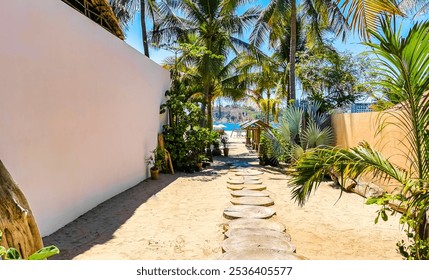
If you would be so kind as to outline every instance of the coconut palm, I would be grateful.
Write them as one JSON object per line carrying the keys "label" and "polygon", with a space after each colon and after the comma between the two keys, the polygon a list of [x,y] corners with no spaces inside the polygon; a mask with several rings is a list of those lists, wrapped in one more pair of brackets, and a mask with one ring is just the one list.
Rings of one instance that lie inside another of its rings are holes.
{"label": "coconut palm", "polygon": [[[401,38],[400,30],[396,32],[392,31],[390,19],[386,17],[381,22],[382,35],[370,30],[371,35],[375,37],[379,43],[366,43],[372,48],[380,67],[383,77],[379,84],[404,101],[401,105],[402,109],[400,113],[390,112],[385,113],[385,117],[397,119],[397,126],[401,128],[406,136],[401,142],[404,146],[400,151],[408,160],[411,166],[407,170],[399,168],[366,143],[350,149],[330,148],[322,148],[311,150],[298,160],[295,165],[296,171],[290,182],[294,185],[292,192],[293,197],[301,205],[305,203],[309,196],[319,185],[324,175],[334,172],[341,175],[341,179],[358,179],[361,175],[371,173],[377,178],[395,180],[403,186],[402,193],[393,197],[403,202],[403,206],[406,210],[402,213],[402,221],[408,225],[412,243],[412,248],[407,252],[402,244],[399,249],[406,258],[429,259],[428,245],[429,229],[427,225],[427,216],[429,204],[429,138],[427,131],[427,126],[429,118],[429,32],[429,22],[417,23],[409,32],[405,38]],[[395,211],[387,203],[391,196],[386,194],[382,203],[383,207],[381,212],[383,219],[387,218],[386,210]],[[391,119],[385,119],[380,126],[391,125]]]}
{"label": "coconut palm", "polygon": [[113,10],[119,21],[123,29],[126,29],[131,21],[134,19],[134,16],[137,11],[140,11],[140,18],[142,34],[142,40],[144,53],[148,58],[149,56],[148,32],[147,29],[146,20],[147,14],[153,23],[157,14],[157,0],[109,0]]}
{"label": "coconut palm", "polygon": [[[182,44],[177,48],[179,51],[175,57],[169,57],[164,60],[164,67],[172,72],[172,79],[177,81],[182,85],[187,85],[185,92],[186,98],[191,101],[198,103],[202,103],[205,101],[204,88],[200,81],[203,79],[199,66],[202,60],[206,54],[210,54],[214,60],[216,56],[211,53],[204,47],[198,47],[194,44],[198,38],[197,36],[190,36],[189,39],[192,44]],[[226,100],[237,101],[245,96],[247,84],[241,80],[241,75],[237,73],[237,66],[240,61],[239,57],[232,59],[221,68],[217,69],[213,69],[212,78],[211,98],[209,101],[213,106],[216,98],[222,98]],[[224,59],[220,55],[217,59]]]}
{"label": "coconut palm", "polygon": [[364,40],[368,41],[370,35],[369,30],[375,31],[379,29],[381,22],[380,20],[383,15],[405,15],[399,8],[395,0],[374,0],[370,1],[362,0],[336,0],[339,6],[346,15],[347,20],[352,28],[357,31],[360,37]]}
{"label": "coconut palm", "polygon": [[[335,3],[331,0],[307,1],[300,1],[300,10],[297,6],[297,1],[293,0],[272,0],[262,12],[252,33],[250,38],[252,43],[258,47],[264,43],[268,37],[272,47],[274,43],[278,46],[281,44],[281,50],[288,50],[287,58],[287,62],[289,66],[289,81],[288,85],[289,91],[289,99],[292,100],[296,99],[295,72],[296,55],[299,31],[297,23],[300,16],[307,24],[309,32],[307,34],[310,42],[315,43],[321,42],[322,37],[322,33],[330,28],[338,34],[345,30],[345,19]],[[288,37],[289,41],[284,39]]]}
{"label": "coconut palm", "polygon": [[215,98],[215,90],[217,82],[216,73],[222,73],[231,52],[236,55],[242,51],[250,48],[249,44],[238,38],[237,36],[241,36],[247,28],[249,28],[259,15],[260,11],[258,7],[251,7],[242,14],[237,14],[237,9],[247,1],[224,0],[182,0],[184,1],[173,0],[159,4],[160,10],[161,18],[155,21],[152,39],[155,44],[175,44],[178,42],[184,43],[189,42],[190,36],[195,36],[196,40],[190,44],[200,49],[204,47],[205,51],[199,58],[196,65],[198,72],[201,76],[200,82],[203,88],[204,100],[203,99],[202,110],[207,114],[207,119],[206,126],[211,128],[213,123],[212,116],[213,101]]}
{"label": "coconut palm", "polygon": [[243,53],[238,57],[238,62],[237,71],[239,72],[239,76],[248,89],[245,99],[249,102],[260,108],[265,115],[265,122],[269,125],[270,113],[272,113],[274,117],[274,121],[277,122],[279,111],[280,100],[283,95],[281,86],[283,78],[282,68],[274,58],[268,56],[258,49],[254,49],[251,54]]}

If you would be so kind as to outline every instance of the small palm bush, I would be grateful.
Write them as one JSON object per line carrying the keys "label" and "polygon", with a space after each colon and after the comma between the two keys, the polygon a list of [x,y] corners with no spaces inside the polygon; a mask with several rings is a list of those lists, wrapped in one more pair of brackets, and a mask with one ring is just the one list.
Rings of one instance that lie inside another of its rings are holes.
{"label": "small palm bush", "polygon": [[320,113],[320,103],[316,102],[312,102],[306,106],[300,107],[293,105],[288,106],[285,111],[279,125],[274,132],[265,132],[264,136],[267,140],[267,152],[269,157],[273,156],[288,163],[293,163],[303,155],[306,150],[313,148],[332,144],[333,140],[333,135],[332,128],[328,126],[329,120],[329,115],[325,113]]}

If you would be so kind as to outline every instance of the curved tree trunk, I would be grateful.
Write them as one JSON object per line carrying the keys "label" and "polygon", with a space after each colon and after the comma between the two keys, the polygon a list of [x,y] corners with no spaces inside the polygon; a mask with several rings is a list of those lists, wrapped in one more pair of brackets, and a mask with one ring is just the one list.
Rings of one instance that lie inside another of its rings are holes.
{"label": "curved tree trunk", "polygon": [[296,1],[294,0],[292,1],[291,2],[291,24],[290,53],[290,57],[289,61],[290,65],[289,86],[290,84],[289,100],[295,100],[296,98],[295,72],[296,47],[297,41],[296,27],[297,15]]}
{"label": "curved tree trunk", "polygon": [[3,233],[3,238],[1,242],[1,245],[7,248],[12,247],[17,249],[20,253],[21,257],[27,259],[29,255],[30,255],[43,247],[41,236],[34,217],[27,201],[24,195],[21,191],[18,186],[13,180],[10,174],[0,159],[0,197],[1,201],[0,206],[0,229]]}

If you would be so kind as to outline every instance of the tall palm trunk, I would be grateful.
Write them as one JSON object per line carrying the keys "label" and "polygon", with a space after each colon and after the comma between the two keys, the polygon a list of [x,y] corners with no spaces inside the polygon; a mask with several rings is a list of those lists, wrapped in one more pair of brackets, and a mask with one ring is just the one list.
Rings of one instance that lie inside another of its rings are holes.
{"label": "tall palm trunk", "polygon": [[206,124],[209,129],[212,130],[213,126],[213,96],[210,92],[208,95],[207,106],[207,124]]}
{"label": "tall palm trunk", "polygon": [[290,57],[289,61],[290,65],[289,86],[290,91],[289,92],[289,100],[295,100],[296,98],[295,72],[295,59],[296,55],[297,35],[296,26],[297,16],[297,12],[296,1],[294,0],[292,1],[291,2],[291,30],[290,37],[291,35],[290,42]]}
{"label": "tall palm trunk", "polygon": [[145,6],[145,2],[144,0],[140,0],[140,5],[141,23],[142,33],[142,37],[144,52],[145,56],[149,57],[149,52],[148,41],[146,23]]}
{"label": "tall palm trunk", "polygon": [[12,178],[0,159],[0,196],[1,200],[0,207],[0,229],[3,233],[3,237],[0,245],[1,245],[7,248],[16,248],[22,257],[26,259],[32,254],[43,247],[41,236],[34,217],[27,201],[24,195]]}
{"label": "tall palm trunk", "polygon": [[270,109],[270,92],[268,89],[267,96],[267,102],[266,115],[265,120],[266,118],[266,124],[269,125],[269,121]]}

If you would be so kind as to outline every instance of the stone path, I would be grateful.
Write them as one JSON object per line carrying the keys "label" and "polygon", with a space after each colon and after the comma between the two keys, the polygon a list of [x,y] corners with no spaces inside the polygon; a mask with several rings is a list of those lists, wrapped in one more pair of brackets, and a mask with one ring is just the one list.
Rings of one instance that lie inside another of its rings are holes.
{"label": "stone path", "polygon": [[285,259],[289,260],[294,259],[301,260],[306,258],[296,254],[296,247],[291,241],[291,237],[286,231],[285,225],[269,220],[277,212],[269,206],[276,204],[270,196],[259,175],[263,175],[262,171],[257,170],[250,168],[238,168],[232,167],[229,172],[230,178],[227,187],[231,192],[231,207],[227,207],[224,211],[224,217],[232,220],[227,225],[227,231],[224,233],[225,239],[222,244],[223,254],[221,259],[225,260],[276,259]]}

